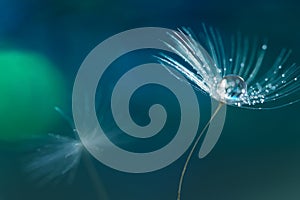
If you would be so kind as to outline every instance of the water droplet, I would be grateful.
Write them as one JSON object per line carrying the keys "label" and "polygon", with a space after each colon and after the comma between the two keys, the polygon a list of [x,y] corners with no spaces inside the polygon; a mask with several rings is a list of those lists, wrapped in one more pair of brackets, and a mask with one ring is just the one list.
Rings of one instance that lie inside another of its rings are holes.
{"label": "water droplet", "polygon": [[278,97],[279,95],[277,92],[275,96]]}
{"label": "water droplet", "polygon": [[234,104],[244,102],[247,91],[247,85],[243,79],[239,76],[235,75],[230,75],[223,77],[223,78],[219,84],[217,90],[218,96],[219,94],[220,101],[222,101],[225,103],[230,104]]}
{"label": "water droplet", "polygon": [[261,48],[263,49],[261,50],[267,50],[267,45],[265,44],[263,44]]}
{"label": "water droplet", "polygon": [[268,78],[265,78],[265,81],[268,81]]}
{"label": "water droplet", "polygon": [[278,69],[282,69],[282,66],[280,65],[279,64]]}
{"label": "water droplet", "polygon": [[241,63],[240,66],[243,67],[246,65],[243,63]]}
{"label": "water droplet", "polygon": [[285,76],[285,74],[280,75],[284,78]]}
{"label": "water droplet", "polygon": [[234,60],[231,58],[229,58],[229,62],[232,62]]}
{"label": "water droplet", "polygon": [[272,86],[271,89],[274,90],[277,88],[274,86]]}
{"label": "water droplet", "polygon": [[256,86],[259,92],[260,91],[263,89],[261,85],[260,85],[257,81]]}
{"label": "water droplet", "polygon": [[298,77],[294,78],[295,81],[299,80],[296,78]]}

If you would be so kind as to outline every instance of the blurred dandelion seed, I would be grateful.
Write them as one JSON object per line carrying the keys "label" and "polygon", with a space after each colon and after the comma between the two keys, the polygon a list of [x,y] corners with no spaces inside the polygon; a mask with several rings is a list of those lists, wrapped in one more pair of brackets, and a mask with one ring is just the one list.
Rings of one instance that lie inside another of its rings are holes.
{"label": "blurred dandelion seed", "polygon": [[[82,153],[83,147],[80,141],[71,138],[53,134],[48,134],[46,141],[47,141],[47,144],[37,149],[35,153],[31,156],[34,158],[24,169],[31,174],[33,180],[38,182],[39,185],[44,185],[50,182],[54,183],[58,183],[61,179],[63,177],[68,174],[78,166]],[[73,172],[69,177],[69,182],[73,180]]]}
{"label": "blurred dandelion seed", "polygon": [[105,200],[109,199],[104,189],[103,184],[98,177],[97,171],[93,165],[92,161],[80,140],[77,132],[75,128],[72,119],[65,114],[59,107],[55,107],[55,109],[68,123],[71,128],[74,134],[74,138],[59,135],[50,133],[46,139],[47,144],[44,145],[37,149],[30,157],[30,161],[25,167],[25,171],[31,175],[31,179],[36,182],[41,186],[49,183],[56,184],[60,182],[62,178],[67,176],[68,184],[72,182],[74,178],[76,170],[82,158],[88,173],[92,181],[96,191],[98,199]]}
{"label": "blurred dandelion seed", "polygon": [[265,56],[268,46],[266,42],[260,44],[255,40],[251,41],[246,37],[243,38],[240,33],[232,38],[228,48],[225,47],[225,41],[218,30],[203,25],[203,45],[207,47],[206,50],[201,46],[191,31],[185,28],[179,30],[180,34],[175,31],[167,34],[171,37],[174,44],[164,43],[188,64],[190,68],[186,67],[182,63],[167,55],[161,54],[157,57],[162,65],[173,67],[181,73],[190,81],[193,86],[207,94],[212,98],[220,102],[219,105],[202,131],[197,137],[184,165],[179,182],[178,193],[177,199],[180,200],[183,180],[187,166],[193,153],[203,134],[222,106],[227,105],[250,109],[271,109],[280,108],[300,101],[298,93],[300,89],[300,67],[294,63],[290,64],[287,62],[292,51],[284,49],[281,51],[271,67],[262,77],[258,75],[263,65]]}

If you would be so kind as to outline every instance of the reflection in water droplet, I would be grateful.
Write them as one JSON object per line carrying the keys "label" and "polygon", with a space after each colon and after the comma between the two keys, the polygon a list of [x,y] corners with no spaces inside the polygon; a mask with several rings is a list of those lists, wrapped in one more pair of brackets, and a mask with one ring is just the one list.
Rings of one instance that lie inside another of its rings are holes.
{"label": "reflection in water droplet", "polygon": [[238,103],[246,101],[245,100],[245,98],[247,91],[247,85],[243,79],[239,76],[235,75],[228,75],[224,77],[223,78],[219,84],[217,90],[219,97],[220,97],[220,101],[222,101],[227,104],[232,104],[241,105]]}

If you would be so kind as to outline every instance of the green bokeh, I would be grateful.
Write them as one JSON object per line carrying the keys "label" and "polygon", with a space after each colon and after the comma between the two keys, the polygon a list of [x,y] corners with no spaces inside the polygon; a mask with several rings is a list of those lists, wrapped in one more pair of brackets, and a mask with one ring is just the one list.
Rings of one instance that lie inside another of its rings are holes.
{"label": "green bokeh", "polygon": [[49,132],[48,128],[55,123],[55,117],[54,106],[63,104],[65,91],[64,90],[64,84],[61,75],[53,65],[44,57],[37,54],[19,51],[0,51],[0,135],[0,140],[10,141],[28,138],[36,134],[43,134]]}

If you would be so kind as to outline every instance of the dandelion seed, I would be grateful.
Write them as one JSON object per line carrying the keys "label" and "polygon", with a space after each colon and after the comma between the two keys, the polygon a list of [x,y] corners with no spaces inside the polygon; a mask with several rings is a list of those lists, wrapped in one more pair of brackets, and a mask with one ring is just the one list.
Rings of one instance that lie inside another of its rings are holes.
{"label": "dandelion seed", "polygon": [[[285,106],[299,101],[299,99],[290,100],[292,95],[300,91],[300,82],[295,82],[300,76],[300,67],[295,64],[288,64],[288,59],[291,53],[290,50],[283,49],[275,60],[269,71],[262,76],[258,75],[263,64],[267,48],[267,44],[263,44],[260,49],[258,43],[253,43],[250,49],[248,39],[242,40],[240,35],[237,40],[233,39],[231,43],[232,47],[232,51],[227,51],[224,45],[224,41],[220,34],[217,30],[203,26],[203,31],[205,35],[205,40],[204,44],[208,44],[206,50],[201,46],[190,31],[185,28],[179,30],[180,34],[176,32],[168,33],[173,40],[174,44],[167,44],[168,47],[175,49],[179,56],[186,60],[188,64],[192,66],[193,70],[190,70],[170,56],[162,54],[159,58],[160,62],[164,65],[173,67],[179,71],[200,89],[218,101],[231,106],[238,106],[242,108],[255,109],[272,109]],[[269,84],[276,86],[276,90],[268,92],[264,89]],[[259,100],[260,95],[264,95],[264,101]],[[253,99],[258,99],[260,103],[253,103]],[[283,70],[283,73],[277,73],[278,69]],[[276,103],[270,106],[268,103]],[[241,48],[235,49],[236,45]],[[240,86],[244,87],[242,92]],[[274,96],[278,93],[278,97]],[[194,52],[192,55],[190,51]]]}
{"label": "dandelion seed", "polygon": [[[174,44],[170,44],[166,43],[166,45],[177,52],[179,56],[189,64],[193,70],[190,70],[182,64],[171,57],[163,54],[159,57],[159,61],[165,66],[169,66],[173,67],[181,73],[201,90],[210,95],[211,97],[220,102],[219,106],[213,114],[204,128],[195,141],[184,165],[179,183],[177,200],[180,200],[183,180],[189,161],[200,139],[210,123],[223,105],[227,105],[250,109],[271,109],[280,108],[300,101],[300,99],[289,100],[291,96],[300,91],[300,83],[295,81],[300,77],[300,68],[296,64],[288,65],[287,61],[291,53],[289,50],[283,49],[275,60],[269,71],[262,77],[258,76],[260,69],[263,64],[264,59],[268,46],[264,43],[260,45],[254,41],[250,48],[248,38],[242,39],[240,34],[232,38],[230,50],[226,50],[223,39],[218,31],[212,28],[208,28],[203,25],[203,30],[205,38],[204,44],[208,44],[206,50],[201,46],[191,32],[185,28],[176,32],[168,33],[173,40]],[[263,106],[272,102],[280,102],[270,107]],[[283,73],[278,73],[278,70],[282,70],[285,65],[285,69]],[[285,99],[286,101],[279,101]]]}
{"label": "dandelion seed", "polygon": [[[55,184],[60,182],[64,177],[68,176],[69,183],[73,180],[77,167],[81,159],[83,160],[89,174],[92,180],[94,186],[97,193],[97,199],[106,200],[108,199],[107,195],[104,189],[102,182],[97,178],[98,176],[97,172],[91,160],[79,138],[78,134],[74,126],[72,119],[67,116],[62,110],[55,106],[55,110],[62,115],[62,116],[68,123],[74,134],[74,138],[63,136],[56,134],[48,134],[48,137],[43,141],[44,145],[36,149],[35,153],[32,154],[28,160],[30,160],[25,167],[25,171],[31,175],[32,180],[37,182],[41,186],[50,183]],[[93,139],[93,133],[90,133],[91,138],[87,138],[85,142],[90,142],[92,146],[95,146]]]}
{"label": "dandelion seed", "polygon": [[80,141],[67,137],[54,134],[48,134],[47,138],[43,139],[48,143],[38,148],[36,152],[30,156],[32,161],[25,166],[25,171],[31,174],[31,178],[42,186],[50,182],[57,183],[61,181],[63,177],[69,175],[69,182],[72,181],[73,177],[72,171],[77,167],[81,157],[83,146]]}

